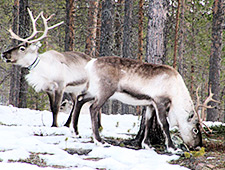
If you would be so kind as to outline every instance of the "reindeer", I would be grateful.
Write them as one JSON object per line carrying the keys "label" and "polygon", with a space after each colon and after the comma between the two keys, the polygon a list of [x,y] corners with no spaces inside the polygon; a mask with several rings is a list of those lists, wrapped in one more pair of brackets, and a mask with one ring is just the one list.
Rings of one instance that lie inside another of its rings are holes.
{"label": "reindeer", "polygon": [[[39,41],[46,37],[48,30],[52,29],[58,26],[64,22],[61,22],[49,27],[47,23],[53,15],[47,18],[44,17],[42,12],[35,18],[33,17],[32,12],[28,9],[29,14],[32,22],[33,28],[33,33],[28,37],[24,39],[15,34],[10,28],[9,31],[12,37],[12,38],[24,42],[19,45],[3,53],[2,57],[6,62],[15,64],[29,69],[29,73],[26,77],[26,79],[31,86],[38,92],[41,91],[45,91],[48,95],[50,103],[50,107],[53,114],[53,121],[52,126],[57,128],[57,117],[62,99],[63,92],[66,92],[70,94],[73,100],[73,105],[75,105],[76,95],[86,86],[87,78],[86,72],[84,68],[87,63],[91,58],[87,55],[83,53],[77,52],[66,52],[60,53],[54,50],[48,51],[42,54],[38,54],[38,50],[41,45]],[[32,39],[41,31],[37,31],[36,22],[41,15],[44,25],[44,30],[42,35],[36,39]],[[73,108],[65,125],[69,127],[71,120],[72,114],[74,109]]]}
{"label": "reindeer", "polygon": [[[180,74],[176,70],[169,66],[165,65],[157,65],[148,63],[144,63],[131,59],[116,57],[102,57],[97,59],[93,59],[89,61],[85,68],[87,72],[89,81],[86,88],[81,95],[77,96],[77,106],[82,107],[81,105],[87,101],[91,101],[90,111],[92,123],[92,128],[95,141],[96,143],[103,142],[105,141],[100,137],[98,129],[97,113],[107,99],[116,99],[124,103],[134,105],[142,105],[147,106],[146,113],[146,127],[147,127],[152,116],[152,112],[155,110],[157,117],[157,119],[163,130],[166,138],[166,144],[168,151],[174,151],[176,149],[170,137],[169,127],[178,126],[183,140],[191,149],[202,145],[202,141],[198,118],[194,106],[187,88]],[[145,136],[142,142],[142,147],[147,147],[145,140],[148,133],[148,128],[145,128]],[[79,113],[75,111],[74,117]]]}

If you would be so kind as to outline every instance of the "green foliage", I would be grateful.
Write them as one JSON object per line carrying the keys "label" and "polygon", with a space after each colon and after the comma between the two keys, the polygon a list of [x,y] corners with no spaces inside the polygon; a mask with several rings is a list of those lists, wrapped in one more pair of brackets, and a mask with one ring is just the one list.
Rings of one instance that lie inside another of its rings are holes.
{"label": "green foliage", "polygon": [[194,156],[192,157],[197,157],[204,156],[205,152],[205,148],[203,147],[198,151],[191,151],[191,154]]}
{"label": "green foliage", "polygon": [[27,101],[27,107],[32,109],[39,110],[48,110],[49,108],[49,102],[47,94],[44,92],[40,92],[38,93],[31,87],[28,88]]}
{"label": "green foliage", "polygon": [[189,152],[184,152],[185,159],[186,158],[190,158],[191,156]]}
{"label": "green foliage", "polygon": [[125,147],[125,144],[121,142],[120,145],[120,147]]}
{"label": "green foliage", "polygon": [[198,151],[184,152],[184,154],[185,158],[198,157],[204,156],[205,154],[205,148],[203,147]]}

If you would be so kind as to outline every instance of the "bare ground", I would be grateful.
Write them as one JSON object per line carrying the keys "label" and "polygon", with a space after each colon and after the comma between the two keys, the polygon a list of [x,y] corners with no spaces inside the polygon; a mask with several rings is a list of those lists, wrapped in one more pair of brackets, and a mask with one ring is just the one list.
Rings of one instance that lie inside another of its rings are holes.
{"label": "bare ground", "polygon": [[[225,126],[221,126],[219,127],[215,127],[213,128],[213,132],[210,137],[203,135],[203,146],[200,151],[185,152],[178,160],[173,160],[169,163],[174,164],[178,164],[182,166],[186,167],[192,170],[225,170]],[[107,141],[113,145],[117,145],[122,147],[126,147],[134,149],[140,149],[140,146],[137,146],[137,143],[133,143],[133,141],[132,140],[127,143],[122,139],[109,139],[108,137]],[[48,167],[45,161],[41,159],[40,158],[38,153],[32,153],[30,157],[31,158],[29,158],[25,160],[20,160],[17,162],[24,162],[37,165],[41,167]],[[86,155],[92,150],[78,150],[71,148],[66,149],[66,151],[70,154]],[[169,154],[164,152],[164,147],[161,146],[163,145],[156,145],[155,148],[156,152],[160,154]],[[101,158],[93,158],[93,161],[97,161]],[[52,166],[52,167],[59,168],[66,168],[64,167],[56,166]],[[11,162],[15,162],[12,159]]]}

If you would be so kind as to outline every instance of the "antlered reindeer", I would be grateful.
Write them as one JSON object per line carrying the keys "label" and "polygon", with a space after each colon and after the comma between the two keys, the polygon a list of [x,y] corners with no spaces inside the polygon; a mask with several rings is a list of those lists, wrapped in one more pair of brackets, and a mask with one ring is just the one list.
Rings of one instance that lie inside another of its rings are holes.
{"label": "antlered reindeer", "polygon": [[[33,29],[33,33],[28,37],[24,39],[13,33],[11,29],[9,31],[13,39],[15,39],[23,42],[23,43],[7,51],[2,54],[2,58],[7,62],[22,66],[29,69],[29,73],[26,77],[26,79],[31,86],[34,87],[37,92],[42,91],[40,90],[47,92],[50,102],[50,107],[53,114],[53,121],[52,126],[58,126],[57,121],[57,117],[62,99],[62,96],[64,92],[70,93],[74,101],[76,101],[76,95],[86,86],[87,76],[84,68],[87,63],[91,58],[83,53],[77,52],[66,52],[60,53],[54,50],[48,51],[42,54],[38,54],[38,50],[41,45],[39,41],[46,37],[48,30],[52,29],[58,26],[64,22],[61,22],[49,27],[47,23],[53,15],[48,18],[43,17],[43,11],[35,18],[33,17],[32,12],[28,9],[29,14],[32,21]],[[44,30],[41,36],[36,39],[32,39],[41,31],[37,31],[36,26],[36,22],[41,15],[44,25]],[[69,126],[71,120],[71,114],[65,125]],[[72,114],[73,110],[72,109],[71,113]]]}
{"label": "antlered reindeer", "polygon": [[[106,101],[108,99],[117,99],[124,103],[134,105],[143,105],[147,106],[146,113],[146,127],[147,127],[153,111],[156,110],[157,119],[163,130],[166,138],[166,144],[168,150],[174,151],[175,147],[172,142],[169,131],[169,126],[178,126],[182,137],[185,143],[192,148],[202,145],[201,133],[199,127],[199,122],[194,106],[187,88],[180,74],[176,70],[169,66],[144,63],[129,59],[117,57],[102,57],[97,59],[93,59],[87,64],[86,68],[89,82],[86,89],[78,98],[78,105],[82,104],[84,100],[88,101],[93,100],[90,109],[94,139],[98,142],[103,142],[103,141],[99,134],[98,127],[97,114],[99,110]],[[148,129],[145,128],[145,136],[142,145],[146,148],[145,139],[148,134]],[[167,114],[166,110],[169,110]]]}

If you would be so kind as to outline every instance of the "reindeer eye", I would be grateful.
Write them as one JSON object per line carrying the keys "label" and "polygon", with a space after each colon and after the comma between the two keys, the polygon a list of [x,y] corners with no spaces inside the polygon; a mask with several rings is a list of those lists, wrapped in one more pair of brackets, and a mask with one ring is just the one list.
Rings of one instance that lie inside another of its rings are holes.
{"label": "reindeer eye", "polygon": [[190,122],[194,116],[194,112],[192,110],[189,115],[187,120],[189,121],[187,122]]}
{"label": "reindeer eye", "polygon": [[26,48],[23,46],[21,46],[20,49],[20,51],[24,52]]}
{"label": "reindeer eye", "polygon": [[194,117],[194,113],[192,111],[189,117],[190,118],[192,119]]}
{"label": "reindeer eye", "polygon": [[197,130],[199,129],[194,128],[193,131],[194,134],[197,135],[199,131]]}

